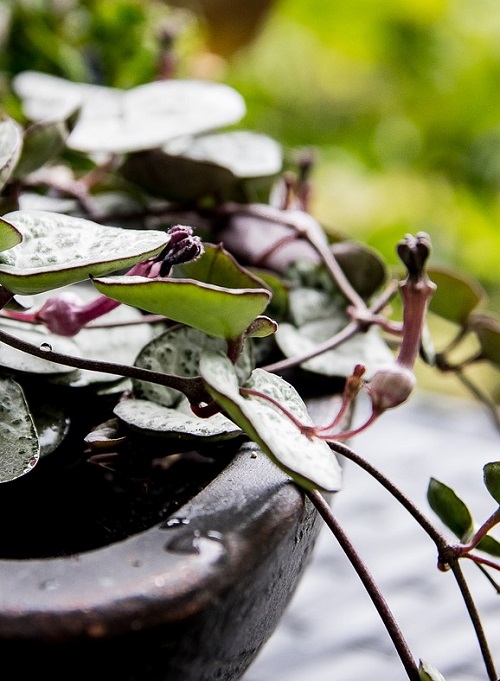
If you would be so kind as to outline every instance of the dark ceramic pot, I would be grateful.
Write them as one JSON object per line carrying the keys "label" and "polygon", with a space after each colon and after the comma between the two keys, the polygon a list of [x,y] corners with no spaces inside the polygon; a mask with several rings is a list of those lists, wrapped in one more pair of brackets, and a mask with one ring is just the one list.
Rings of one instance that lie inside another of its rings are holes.
{"label": "dark ceramic pot", "polygon": [[[310,556],[319,527],[317,514],[299,489],[252,444],[245,444],[214,480],[169,517],[143,531],[109,545],[64,556],[37,558],[1,558],[0,563],[0,653],[3,669],[11,669],[21,679],[47,675],[50,679],[100,679],[123,681],[207,681],[239,679],[274,630],[291,597]],[[31,523],[38,523],[35,510]]]}

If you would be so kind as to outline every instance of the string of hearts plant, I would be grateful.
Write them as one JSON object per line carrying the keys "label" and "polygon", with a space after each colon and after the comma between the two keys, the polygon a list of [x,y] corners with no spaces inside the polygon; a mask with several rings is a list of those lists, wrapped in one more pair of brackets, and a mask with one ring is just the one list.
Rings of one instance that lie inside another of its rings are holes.
{"label": "string of hearts plant", "polygon": [[[487,406],[498,423],[495,405],[467,376],[467,366],[482,361],[500,365],[500,323],[486,308],[487,299],[478,285],[459,274],[426,266],[432,248],[427,234],[406,235],[396,247],[406,273],[390,275],[380,256],[361,244],[328,236],[308,211],[312,162],[306,153],[289,165],[277,143],[261,134],[225,128],[241,120],[246,110],[240,95],[225,85],[178,80],[155,82],[126,91],[69,82],[44,74],[27,72],[15,77],[12,87],[25,112],[16,120],[5,112],[0,123],[0,177],[2,212],[0,223],[0,391],[0,482],[6,485],[32,471],[41,457],[50,457],[65,439],[73,417],[67,396],[71,391],[113,399],[113,418],[95,422],[82,443],[89,461],[111,467],[118,465],[128,440],[152,437],[222,446],[240,438],[250,438],[303,489],[343,548],[366,587],[392,639],[409,678],[436,681],[444,677],[429,663],[415,660],[381,592],[333,514],[324,495],[341,489],[340,455],[362,467],[396,497],[436,545],[440,569],[454,573],[472,621],[490,681],[498,678],[481,620],[460,567],[461,559],[472,560],[500,593],[494,574],[499,570],[500,544],[490,532],[500,521],[500,461],[484,467],[484,482],[496,505],[490,517],[477,525],[463,501],[445,484],[432,478],[427,492],[431,507],[459,541],[451,541],[381,472],[343,443],[368,427],[387,410],[405,403],[415,387],[414,362],[425,361],[441,371],[454,371]],[[340,383],[342,396],[328,423],[315,424],[310,417],[300,386],[321,384],[326,394]],[[437,353],[428,338],[426,320],[429,309],[454,324],[458,334]],[[354,424],[358,394],[368,394],[372,411],[362,424]],[[478,349],[458,363],[451,359],[473,334]],[[401,322],[392,313],[400,298],[403,311]]]}

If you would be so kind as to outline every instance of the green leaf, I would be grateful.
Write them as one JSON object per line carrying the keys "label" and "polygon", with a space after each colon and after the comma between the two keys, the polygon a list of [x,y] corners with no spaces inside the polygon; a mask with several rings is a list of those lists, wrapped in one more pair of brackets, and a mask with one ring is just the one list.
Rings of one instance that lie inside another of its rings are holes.
{"label": "green leaf", "polygon": [[163,148],[166,155],[177,157],[181,157],[204,163],[209,163],[227,169],[237,178],[252,178],[276,175],[282,169],[282,153],[280,145],[270,137],[250,131],[238,130],[229,132],[201,135],[194,137],[185,137],[168,142]]}
{"label": "green leaf", "polygon": [[[341,485],[341,468],[335,456],[325,441],[314,438],[310,438],[279,408],[265,399],[251,395],[243,396],[240,392],[237,375],[231,362],[223,354],[206,351],[202,355],[200,365],[200,373],[206,383],[207,390],[231,419],[241,427],[253,441],[257,443],[265,453],[300,485],[306,488],[316,487],[329,491],[337,491]],[[284,380],[261,369],[256,369],[245,386],[263,393],[273,398],[304,425],[312,425],[306,406],[294,388]]]}
{"label": "green leaf", "polygon": [[446,681],[444,676],[434,667],[428,663],[421,660],[419,664],[419,675],[420,681]]}
{"label": "green leaf", "polygon": [[[199,376],[199,365],[201,353],[206,349],[227,353],[227,344],[223,339],[212,337],[194,328],[182,326],[178,326],[169,329],[157,336],[142,348],[135,361],[136,366],[162,373],[172,374],[188,378]],[[181,401],[182,395],[177,390],[145,381],[133,380],[133,386],[136,397],[152,401],[166,407],[173,407]],[[238,360],[236,370],[242,380],[246,380],[250,374],[253,367],[252,359],[246,343],[245,347]]]}
{"label": "green leaf", "polygon": [[215,245],[207,243],[204,247],[204,252],[201,257],[178,266],[176,271],[182,279],[193,279],[208,284],[230,288],[257,288],[262,289],[266,287],[262,280],[247,269],[242,267],[229,252],[220,245]]}
{"label": "green leaf", "polygon": [[32,294],[59,287],[129,267],[158,253],[167,245],[170,237],[163,232],[150,230],[131,230],[105,226],[80,218],[42,211],[17,211],[6,215],[0,219],[0,223],[16,229],[22,234],[23,241],[16,246],[0,254],[0,284],[15,293]]}
{"label": "green leaf", "polygon": [[246,332],[246,338],[266,338],[276,333],[278,326],[276,322],[267,316],[261,315],[255,319],[247,329]]}
{"label": "green leaf", "polygon": [[428,487],[427,498],[432,509],[446,526],[463,542],[467,542],[470,538],[474,530],[474,525],[472,516],[469,510],[465,504],[456,494],[452,489],[432,477]]}
{"label": "green leaf", "polygon": [[189,279],[154,280],[141,277],[121,276],[94,279],[93,283],[100,292],[113,299],[190,326],[212,336],[227,339],[237,339],[266,308],[271,296],[270,292],[263,288],[258,288],[256,280],[242,271],[238,272],[223,265],[219,268],[219,259],[215,259],[213,268],[202,272],[201,267],[189,269],[195,276],[201,272],[211,281],[230,281],[235,285],[252,286],[247,288],[232,288],[222,285]]}
{"label": "green leaf", "polygon": [[229,132],[178,138],[169,142],[160,149],[154,149],[130,155],[120,170],[126,178],[153,193],[177,201],[186,201],[216,194],[219,198],[223,197],[227,200],[244,200],[240,181],[251,179],[275,176],[282,168],[282,154],[280,146],[273,140],[267,136],[245,131],[231,131]]}
{"label": "green leaf", "polygon": [[78,119],[67,141],[69,147],[78,151],[90,153],[101,153],[106,152],[119,154],[159,147],[174,138],[207,132],[239,121],[245,113],[245,104],[238,92],[226,85],[209,81],[172,79],[152,82],[127,90],[72,82],[45,74],[30,71],[19,74],[14,80],[15,91],[23,100],[24,112],[32,121],[56,117],[60,120],[81,107]]}
{"label": "green leaf", "polygon": [[274,318],[280,320],[284,319],[288,309],[289,303],[289,291],[282,278],[268,270],[262,270],[258,268],[252,268],[251,272],[262,281],[264,282],[265,286],[272,291],[272,298],[268,307],[268,313]]}
{"label": "green leaf", "polygon": [[16,166],[14,174],[16,178],[20,178],[36,170],[44,165],[49,161],[57,157],[64,148],[68,134],[67,126],[63,121],[53,120],[48,120],[33,124],[25,130],[23,141],[23,147],[21,156]]}
{"label": "green leaf", "polygon": [[365,299],[369,299],[383,284],[387,279],[388,275],[386,265],[379,255],[373,250],[362,244],[352,241],[341,241],[331,245],[331,250],[344,273],[351,284],[358,294]]}
{"label": "green leaf", "polygon": [[15,121],[8,117],[0,121],[0,191],[9,179],[18,161],[22,147],[22,129]]}
{"label": "green leaf", "polygon": [[430,301],[429,310],[447,320],[465,326],[469,314],[482,302],[486,299],[486,293],[478,282],[460,273],[443,268],[429,268],[427,272],[430,278],[437,286],[436,290]]}
{"label": "green leaf", "polygon": [[486,464],[483,468],[483,475],[484,483],[489,492],[498,504],[500,504],[500,462],[492,462]]}
{"label": "green leaf", "polygon": [[55,451],[62,442],[68,433],[70,424],[69,419],[61,408],[49,403],[36,401],[30,398],[29,406],[38,436],[41,458]]}
{"label": "green leaf", "polygon": [[242,432],[240,428],[221,413],[205,418],[197,417],[192,411],[188,400],[184,397],[175,408],[169,408],[147,400],[136,399],[124,400],[118,403],[114,410],[115,415],[131,429],[146,435],[162,436],[179,440],[201,440],[205,442],[222,441],[240,436]]}
{"label": "green leaf", "polygon": [[331,322],[340,329],[342,325],[346,325],[348,321],[345,312],[345,304],[343,300],[340,296],[336,296],[322,290],[318,290],[313,288],[299,286],[290,290],[289,297],[289,311],[290,321],[297,327],[305,327],[309,322],[324,321]]}
{"label": "green leaf", "polygon": [[496,557],[500,557],[500,541],[489,535],[487,535],[482,539],[477,546],[477,549],[482,551],[488,554]]}
{"label": "green leaf", "polygon": [[500,366],[500,319],[491,313],[480,312],[470,314],[467,325],[469,330],[475,333],[479,342],[481,350],[481,358],[488,361],[497,366]]}
{"label": "green leaf", "polygon": [[40,450],[36,430],[21,387],[17,382],[9,378],[0,378],[0,483],[5,483],[20,477],[31,471],[39,460]]}
{"label": "green leaf", "polygon": [[0,252],[7,250],[12,248],[18,244],[20,244],[22,240],[22,236],[18,229],[12,225],[6,222],[0,218]]}
{"label": "green leaf", "polygon": [[244,198],[234,176],[228,169],[212,164],[181,157],[166,155],[162,149],[152,149],[135,153],[129,155],[120,169],[123,176],[128,182],[132,182],[153,195],[162,197],[171,201],[188,202],[199,200],[205,197],[217,195],[220,201],[240,201]]}

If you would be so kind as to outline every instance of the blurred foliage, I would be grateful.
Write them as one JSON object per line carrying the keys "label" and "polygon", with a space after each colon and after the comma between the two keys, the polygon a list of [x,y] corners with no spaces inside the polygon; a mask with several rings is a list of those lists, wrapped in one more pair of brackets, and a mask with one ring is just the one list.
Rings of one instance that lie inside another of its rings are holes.
{"label": "blurred foliage", "polygon": [[326,224],[367,241],[396,263],[393,244],[405,232],[428,231],[434,244],[434,261],[464,268],[491,290],[498,286],[500,158],[500,22],[497,3],[487,0],[471,3],[464,0],[391,0],[382,4],[371,0],[282,1],[257,42],[230,64],[226,78],[242,92],[250,106],[251,123],[290,145],[315,145],[319,150],[315,211]]}
{"label": "blurred foliage", "polygon": [[433,242],[433,265],[457,267],[478,279],[489,295],[488,308],[500,310],[500,279],[497,261],[500,245],[500,18],[496,0],[388,0],[383,3],[372,0],[257,0],[245,3],[245,13],[237,0],[148,0],[0,0],[0,92],[6,107],[12,106],[6,86],[9,74],[32,68],[79,80],[129,87],[159,77],[175,75],[222,80],[238,89],[247,101],[248,113],[242,125],[273,136],[290,151],[310,146],[317,151],[312,212],[333,232],[365,241],[396,267],[395,243],[407,232],[428,231]]}
{"label": "blurred foliage", "polygon": [[4,0],[0,5],[0,38],[3,34],[3,47],[0,59],[0,68],[4,73],[13,74],[26,70],[43,71],[78,81],[100,82],[119,87],[128,87],[151,80],[156,76],[156,65],[161,45],[161,22],[165,17],[165,8],[154,3],[142,3],[131,0],[102,2],[91,0]]}

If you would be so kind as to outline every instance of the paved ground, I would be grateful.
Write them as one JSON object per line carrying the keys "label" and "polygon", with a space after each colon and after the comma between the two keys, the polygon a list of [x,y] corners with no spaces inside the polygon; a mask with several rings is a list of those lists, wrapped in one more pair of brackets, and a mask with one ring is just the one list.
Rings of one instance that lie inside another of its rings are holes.
{"label": "paved ground", "polygon": [[[452,575],[437,572],[434,546],[392,498],[365,474],[351,464],[346,464],[344,489],[334,500],[334,510],[380,584],[416,658],[424,659],[439,668],[448,681],[485,681],[487,677],[470,624]],[[407,678],[385,630],[363,588],[331,535],[323,528],[313,559],[281,624],[244,677],[244,681],[403,681]],[[428,507],[425,497],[429,477],[433,476],[455,489],[467,502],[476,517],[481,520],[494,511],[495,505],[482,484],[482,467],[486,462],[500,460],[500,438],[483,409],[474,403],[419,394],[405,407],[388,414],[366,434],[357,438],[350,446],[381,468],[443,529]],[[483,616],[490,642],[500,667],[500,599],[474,565],[466,563],[464,568]]]}

